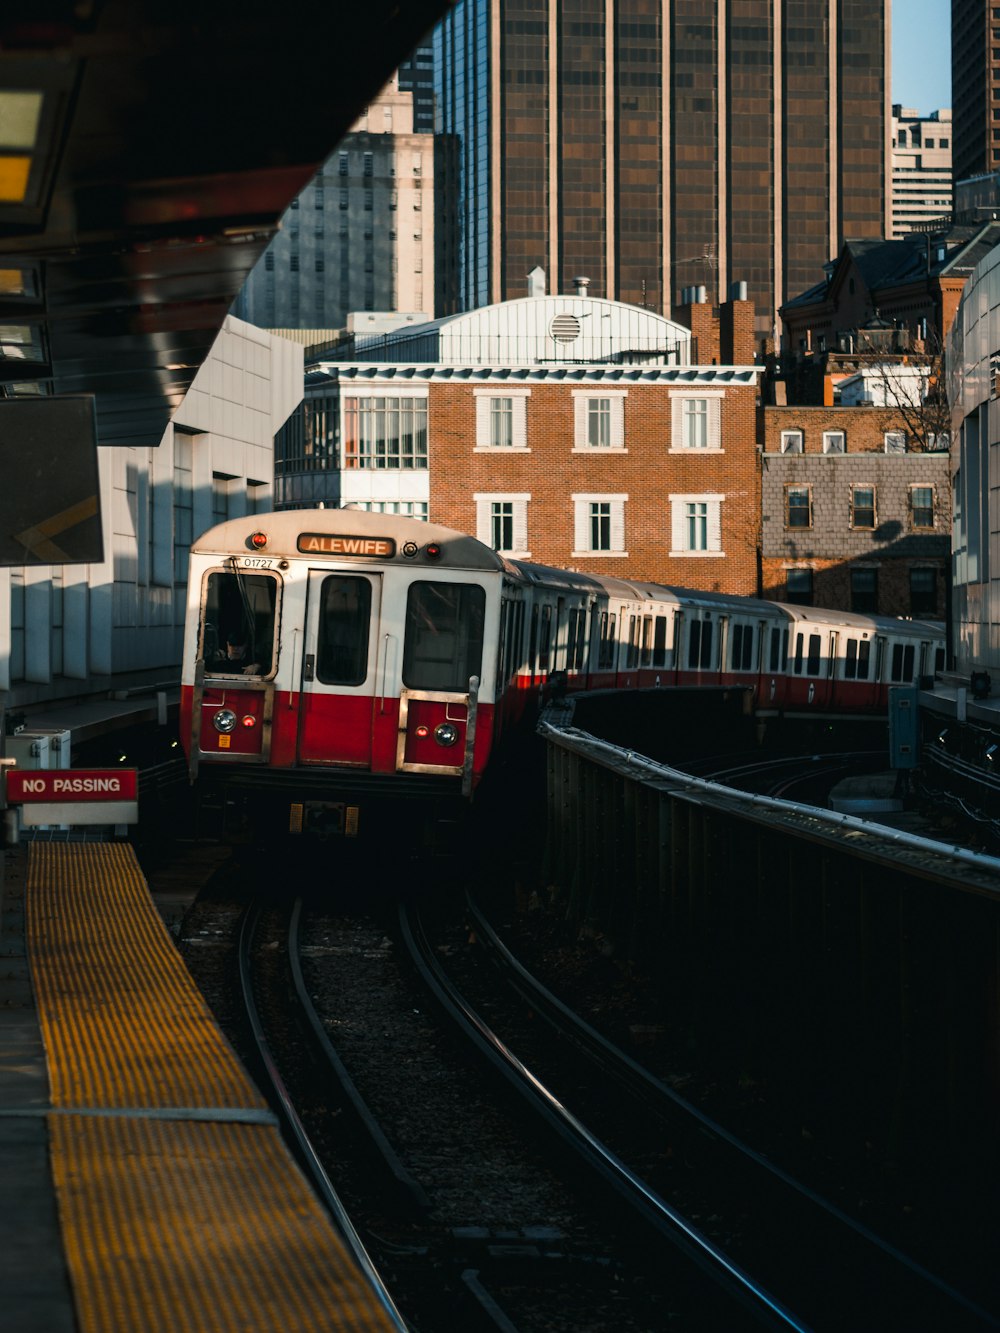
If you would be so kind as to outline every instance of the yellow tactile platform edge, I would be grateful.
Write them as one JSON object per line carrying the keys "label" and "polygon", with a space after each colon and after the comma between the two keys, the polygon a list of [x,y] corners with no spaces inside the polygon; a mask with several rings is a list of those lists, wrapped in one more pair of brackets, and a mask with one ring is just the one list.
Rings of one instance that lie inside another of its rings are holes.
{"label": "yellow tactile platform edge", "polygon": [[[131,849],[125,844],[37,844],[30,847],[27,883],[28,954],[46,1051],[54,1112],[48,1115],[50,1154],[80,1333],[272,1333],[276,1328],[292,1333],[388,1333],[395,1325],[367,1286],[271,1124],[260,1123],[266,1106],[223,1040],[156,913]],[[200,1109],[234,1114],[230,1122],[183,1118]]]}
{"label": "yellow tactile platform edge", "polygon": [[276,1333],[350,1333],[391,1327],[385,1314],[355,1272],[302,1179],[297,1177],[275,1129],[270,1127],[73,1116],[51,1116],[52,1164],[81,1333]]}
{"label": "yellow tactile platform edge", "polygon": [[34,843],[30,848],[27,877],[28,952],[49,1068],[52,1104],[61,1107],[261,1107],[265,1105],[220,1033],[154,907],[130,845],[122,843]]}

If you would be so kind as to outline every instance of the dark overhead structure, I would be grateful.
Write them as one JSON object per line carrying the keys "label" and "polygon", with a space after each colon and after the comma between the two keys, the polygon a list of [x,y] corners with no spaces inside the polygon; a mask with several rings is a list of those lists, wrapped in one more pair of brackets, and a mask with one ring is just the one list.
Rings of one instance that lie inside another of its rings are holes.
{"label": "dark overhead structure", "polygon": [[239,289],[276,227],[279,216],[337,143],[361,109],[447,8],[447,0],[368,0],[364,6],[288,0],[272,5],[213,0],[199,6],[154,4],[147,0],[34,0],[4,7],[0,20],[0,459],[3,446],[3,400],[93,394],[99,444],[154,446],[208,351]]}

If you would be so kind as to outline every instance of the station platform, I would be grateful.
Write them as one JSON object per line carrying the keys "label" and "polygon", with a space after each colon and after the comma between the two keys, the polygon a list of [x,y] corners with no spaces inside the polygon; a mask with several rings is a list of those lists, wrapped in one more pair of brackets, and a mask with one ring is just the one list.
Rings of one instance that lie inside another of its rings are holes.
{"label": "station platform", "polygon": [[388,1330],[396,1327],[364,1279],[289,1153],[267,1106],[226,1042],[179,957],[152,900],[131,848],[126,843],[37,842],[3,851],[0,920],[0,1323],[5,1333],[162,1333],[190,1330],[249,1333]]}

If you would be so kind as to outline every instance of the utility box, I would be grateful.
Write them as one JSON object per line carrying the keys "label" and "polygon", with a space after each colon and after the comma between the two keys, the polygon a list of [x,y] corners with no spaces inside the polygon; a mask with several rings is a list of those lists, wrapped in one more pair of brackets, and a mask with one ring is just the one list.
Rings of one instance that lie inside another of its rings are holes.
{"label": "utility box", "polygon": [[16,759],[18,769],[46,769],[52,767],[50,756],[50,737],[32,732],[22,731],[15,735],[6,737],[4,747],[5,757]]}
{"label": "utility box", "polygon": [[[34,737],[47,738],[49,745],[49,762],[41,766],[56,769],[68,769],[71,765],[71,731],[57,728],[33,727],[29,733],[24,733]],[[9,741],[7,753],[10,754]]]}
{"label": "utility box", "polygon": [[[4,751],[6,757],[16,759],[18,769],[24,770],[43,769],[69,769],[71,757],[71,731],[54,728],[36,728],[30,731],[22,731],[12,736],[5,737]],[[39,825],[40,829],[67,829],[69,825]]]}
{"label": "utility box", "polygon": [[918,686],[891,686],[888,695],[890,765],[894,769],[911,769],[917,766],[919,753]]}

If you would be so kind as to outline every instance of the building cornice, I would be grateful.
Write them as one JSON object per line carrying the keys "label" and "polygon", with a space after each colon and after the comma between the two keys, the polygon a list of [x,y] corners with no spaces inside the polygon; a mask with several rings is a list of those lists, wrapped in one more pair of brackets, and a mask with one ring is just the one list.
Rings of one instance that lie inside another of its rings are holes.
{"label": "building cornice", "polygon": [[690,366],[674,367],[596,366],[510,367],[440,366],[423,364],[345,363],[320,363],[315,369],[332,381],[359,382],[500,382],[609,383],[686,385],[691,384],[754,385],[764,372],[764,366]]}

